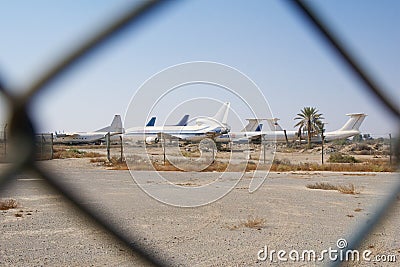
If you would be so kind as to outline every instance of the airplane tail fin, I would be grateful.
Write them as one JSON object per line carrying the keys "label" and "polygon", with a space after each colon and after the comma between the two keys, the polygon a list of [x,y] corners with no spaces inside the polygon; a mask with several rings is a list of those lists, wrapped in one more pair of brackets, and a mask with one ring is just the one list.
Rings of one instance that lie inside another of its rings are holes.
{"label": "airplane tail fin", "polygon": [[367,115],[368,114],[360,113],[352,113],[348,114],[345,114],[350,117],[343,127],[339,129],[339,131],[358,130],[359,130],[359,128],[362,123]]}
{"label": "airplane tail fin", "polygon": [[230,107],[230,103],[228,102],[227,102],[223,104],[223,105],[214,116],[213,119],[214,120],[221,123],[225,125],[227,124],[227,120]]}
{"label": "airplane tail fin", "polygon": [[252,119],[246,119],[248,122],[248,124],[240,131],[245,132],[250,132],[257,131],[257,129],[263,124],[259,124],[260,122],[264,120],[265,119],[250,118]]}
{"label": "airplane tail fin", "polygon": [[152,117],[146,125],[146,127],[153,126],[155,125],[156,117]]}
{"label": "airplane tail fin", "polygon": [[267,120],[268,124],[272,132],[273,131],[283,131],[282,127],[278,124],[278,120],[280,119],[276,118],[270,118],[268,119]]}
{"label": "airplane tail fin", "polygon": [[97,132],[114,132],[123,133],[124,131],[122,123],[121,116],[119,115],[115,115],[113,120],[110,126],[105,127],[96,131]]}
{"label": "airplane tail fin", "polygon": [[188,121],[189,117],[190,116],[186,114],[175,126],[187,126]]}

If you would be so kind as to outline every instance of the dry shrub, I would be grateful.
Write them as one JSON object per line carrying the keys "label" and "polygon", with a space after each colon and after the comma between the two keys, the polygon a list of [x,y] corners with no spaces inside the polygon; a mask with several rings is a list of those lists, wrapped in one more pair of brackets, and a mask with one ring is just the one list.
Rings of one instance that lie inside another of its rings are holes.
{"label": "dry shrub", "polygon": [[358,163],[359,161],[352,156],[346,155],[344,155],[341,153],[336,152],[331,154],[328,160],[328,162],[335,163]]}
{"label": "dry shrub", "polygon": [[362,163],[331,163],[325,164],[309,163],[291,164],[287,164],[281,163],[277,164],[274,162],[271,167],[270,171],[278,172],[301,171],[322,171],[345,172],[394,172],[397,170],[395,166],[391,166],[386,160],[380,160],[368,160]]}
{"label": "dry shrub", "polygon": [[314,189],[329,190],[337,190],[337,186],[329,183],[323,182],[318,182],[314,184],[307,184],[306,187],[310,189]]}
{"label": "dry shrub", "polygon": [[206,169],[203,170],[203,172],[222,172],[226,171],[227,167],[228,167],[228,163],[226,163],[218,161],[214,161],[213,163],[209,165]]}
{"label": "dry shrub", "polygon": [[0,201],[0,210],[6,210],[13,209],[18,207],[18,202],[14,199],[8,199]]}
{"label": "dry shrub", "polygon": [[110,161],[105,160],[104,162],[104,166],[108,167],[108,169],[113,170],[129,170],[128,166],[127,165],[126,161],[125,161],[120,158],[112,157],[110,160]]}
{"label": "dry shrub", "polygon": [[250,217],[248,220],[243,223],[243,226],[249,228],[261,228],[265,226],[265,222],[266,220],[262,218],[255,218]]}
{"label": "dry shrub", "polygon": [[104,163],[102,164],[106,163],[107,159],[106,158],[102,158],[99,157],[95,158],[91,158],[90,161],[92,163]]}
{"label": "dry shrub", "polygon": [[184,183],[178,183],[175,185],[182,186],[200,186],[198,184],[190,182],[186,182]]}
{"label": "dry shrub", "polygon": [[[185,171],[185,169],[190,170],[192,166],[182,166],[183,170],[177,167],[167,160],[166,160],[165,164],[163,163],[153,162],[153,165],[156,171]],[[218,161],[215,161],[206,168],[201,172],[223,172],[227,169],[228,163],[226,163]]]}
{"label": "dry shrub", "polygon": [[346,185],[339,185],[337,189],[340,192],[344,194],[351,194],[356,195],[354,194],[359,194],[359,191],[356,191],[356,189],[354,185],[355,184],[350,184]]}
{"label": "dry shrub", "polygon": [[265,224],[266,220],[262,218],[255,217],[249,216],[247,220],[242,222],[237,225],[230,226],[226,226],[231,230],[234,230],[245,227],[248,228],[257,229],[261,230],[260,229],[265,227]]}
{"label": "dry shrub", "polygon": [[105,156],[101,154],[96,152],[90,152],[82,151],[77,149],[55,148],[53,152],[53,158],[56,159],[75,158],[89,158],[102,157]]}
{"label": "dry shrub", "polygon": [[342,185],[334,185],[329,183],[323,182],[318,183],[318,182],[314,184],[307,184],[306,187],[310,189],[332,190],[336,190],[344,194],[359,194],[360,192],[356,190],[354,184]]}

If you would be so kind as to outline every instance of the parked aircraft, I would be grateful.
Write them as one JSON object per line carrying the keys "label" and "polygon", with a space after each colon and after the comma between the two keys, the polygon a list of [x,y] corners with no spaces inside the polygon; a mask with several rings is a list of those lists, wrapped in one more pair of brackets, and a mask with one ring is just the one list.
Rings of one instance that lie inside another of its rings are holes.
{"label": "parked aircraft", "polygon": [[[176,124],[171,126],[186,126],[188,122],[189,116],[190,115],[184,115],[184,117],[182,117],[182,119]],[[155,126],[156,117],[151,117],[151,118],[147,124],[146,123],[146,127],[151,127]]]}
{"label": "parked aircraft", "polygon": [[230,130],[227,124],[227,119],[229,111],[230,103],[228,102],[223,104],[223,105],[213,117],[201,117],[197,118],[194,125],[187,125],[189,115],[185,115],[183,119],[176,125],[172,125],[148,127],[134,127],[127,129],[124,135],[124,140],[128,142],[135,141],[145,141],[146,144],[150,144],[159,143],[162,134],[164,138],[191,141],[197,141],[209,136],[213,136],[220,134],[226,133]]}
{"label": "parked aircraft", "polygon": [[148,127],[154,126],[155,125],[156,117],[152,117],[146,125]]}
{"label": "parked aircraft", "polygon": [[[360,134],[359,128],[367,115],[363,113],[354,113],[350,114],[345,114],[350,117],[348,121],[347,121],[343,127],[335,131],[327,132],[324,133],[325,139],[326,141],[330,141],[339,139],[343,139],[354,136]],[[318,137],[320,138],[316,141],[321,141],[321,137]]]}
{"label": "parked aircraft", "polygon": [[[63,133],[55,133],[53,141],[54,143],[69,144],[80,144],[99,143],[106,140],[105,139],[106,134],[110,133],[110,136],[114,136],[122,134],[124,131],[122,124],[122,121],[120,115],[115,115],[111,125],[95,131],[91,132],[85,132]],[[155,118],[151,119],[148,124],[154,124]]]}
{"label": "parked aircraft", "polygon": [[[242,141],[259,142],[262,140],[271,141],[284,142],[288,140],[299,140],[298,131],[284,131],[281,126],[277,123],[278,119],[274,118],[272,119],[267,119],[269,125],[272,131],[260,131],[262,132],[250,131],[232,132],[225,134],[221,135],[215,138],[215,142],[238,142]],[[356,135],[360,133],[359,128],[362,123],[367,115],[363,113],[354,113],[350,114],[345,114],[350,117],[343,127],[335,131],[327,132],[324,133],[325,141],[330,141],[334,140],[347,138]],[[312,138],[312,142],[321,142],[321,136],[319,135]],[[302,134],[302,138],[306,139],[307,133]]]}
{"label": "parked aircraft", "polygon": [[187,126],[189,118],[189,115],[187,114],[176,124],[171,126]]}

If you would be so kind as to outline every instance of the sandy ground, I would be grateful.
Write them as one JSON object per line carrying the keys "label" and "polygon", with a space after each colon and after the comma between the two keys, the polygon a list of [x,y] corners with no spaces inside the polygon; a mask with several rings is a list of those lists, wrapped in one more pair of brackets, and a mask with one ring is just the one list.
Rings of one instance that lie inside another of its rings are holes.
{"label": "sandy ground", "polygon": [[[112,171],[93,166],[88,159],[66,159],[41,162],[42,166],[58,175],[62,182],[83,199],[82,204],[94,208],[111,222],[124,230],[127,236],[137,239],[144,246],[176,266],[270,266],[271,262],[257,259],[257,253],[266,246],[270,250],[314,250],[318,252],[331,247],[335,250],[338,238],[347,238],[372,218],[375,209],[382,201],[399,178],[398,174],[382,173],[326,173],[308,172],[270,173],[261,188],[251,195],[247,190],[252,173],[247,173],[231,192],[221,199],[208,205],[196,208],[179,208],[160,203],[143,192],[134,181],[128,171]],[[0,266],[144,266],[142,262],[126,248],[76,210],[58,193],[47,186],[45,181],[34,175],[27,173],[21,175],[1,193],[1,198],[12,197],[21,204],[18,208],[0,212]],[[398,200],[386,219],[369,237],[364,243],[362,249],[370,249],[374,255],[395,255],[398,264],[400,260],[400,201]],[[336,191],[311,190],[305,186],[316,182],[328,182],[334,184],[354,184],[360,193],[355,195],[342,194]],[[194,174],[181,172],[165,174],[171,181],[199,185],[213,179],[213,173]],[[329,263],[329,259],[322,262],[275,262],[274,265],[311,266]],[[244,225],[253,219],[259,219],[264,222],[253,229]],[[396,266],[396,263],[380,263],[375,266]],[[360,266],[368,266],[372,263],[360,262]],[[6,165],[0,165],[1,170]]]}

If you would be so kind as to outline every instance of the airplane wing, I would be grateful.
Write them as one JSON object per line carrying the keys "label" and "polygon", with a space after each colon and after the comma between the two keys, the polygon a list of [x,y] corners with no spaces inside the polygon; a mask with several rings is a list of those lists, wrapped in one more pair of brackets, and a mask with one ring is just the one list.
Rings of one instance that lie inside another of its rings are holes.
{"label": "airplane wing", "polygon": [[160,133],[157,133],[157,135],[159,139],[163,138],[171,140],[178,140],[183,139],[185,138],[181,138],[183,137],[178,135],[173,135],[166,133],[162,132],[158,132]]}
{"label": "airplane wing", "polygon": [[188,136],[188,135],[171,134],[160,132],[156,134],[157,135],[159,139],[163,138],[171,140],[185,140],[193,138],[200,140],[207,138],[213,139],[221,135],[223,133],[211,132],[207,132],[203,134],[199,135]]}

